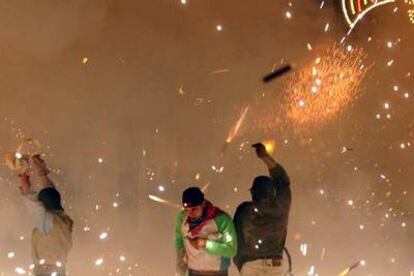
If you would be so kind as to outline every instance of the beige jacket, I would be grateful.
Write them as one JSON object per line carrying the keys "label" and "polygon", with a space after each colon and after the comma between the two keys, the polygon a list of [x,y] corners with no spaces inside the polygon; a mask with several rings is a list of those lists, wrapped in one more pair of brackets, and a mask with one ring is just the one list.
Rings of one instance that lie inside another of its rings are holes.
{"label": "beige jacket", "polygon": [[34,273],[37,274],[57,272],[58,273],[64,273],[69,252],[72,247],[72,239],[73,221],[68,215],[63,212],[52,212],[48,211],[48,214],[52,216],[53,222],[51,229],[49,230],[47,234],[43,234],[38,228],[35,228],[32,233],[32,256],[35,266]]}

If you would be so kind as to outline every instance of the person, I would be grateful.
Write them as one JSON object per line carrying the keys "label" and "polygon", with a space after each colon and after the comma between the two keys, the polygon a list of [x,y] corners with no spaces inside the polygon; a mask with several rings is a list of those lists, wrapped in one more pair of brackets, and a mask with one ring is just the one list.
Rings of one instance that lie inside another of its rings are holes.
{"label": "person", "polygon": [[238,249],[237,254],[233,260],[239,271],[241,276],[260,276],[264,275],[275,276],[284,275],[282,267],[282,260],[287,234],[288,219],[291,203],[291,194],[289,177],[283,167],[279,164],[268,154],[264,145],[260,143],[253,145],[258,158],[264,162],[269,170],[271,176],[259,176],[254,179],[253,184],[250,190],[252,198],[252,201],[245,202],[239,205],[234,216],[234,223],[238,239]]}
{"label": "person", "polygon": [[204,198],[203,192],[198,187],[190,187],[183,192],[182,198],[182,202],[184,210],[179,213],[176,223],[175,236],[175,245],[177,252],[177,263],[176,276],[182,276],[186,275],[193,276],[227,276],[232,257],[236,256],[237,244],[237,239],[232,219],[228,214],[216,207],[210,202]]}
{"label": "person", "polygon": [[[34,266],[33,273],[36,276],[64,276],[66,272],[66,265],[69,252],[72,247],[72,239],[73,221],[65,212],[61,204],[61,197],[50,178],[48,177],[49,171],[44,160],[38,155],[34,155],[33,157],[29,157],[29,167],[24,171],[19,174],[21,184],[20,187],[24,202],[33,220],[34,226],[32,233],[32,258]],[[34,187],[36,184],[40,187],[40,191],[36,193]]]}

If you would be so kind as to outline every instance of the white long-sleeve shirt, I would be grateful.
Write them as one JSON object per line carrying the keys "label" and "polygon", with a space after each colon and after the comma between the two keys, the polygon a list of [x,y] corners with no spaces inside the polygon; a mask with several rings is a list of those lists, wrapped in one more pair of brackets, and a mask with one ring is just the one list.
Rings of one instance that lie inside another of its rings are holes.
{"label": "white long-sleeve shirt", "polygon": [[31,193],[22,197],[32,219],[34,225],[43,235],[47,235],[53,227],[53,217],[51,213],[47,211],[42,202],[38,201],[37,197],[38,197],[37,193]]}

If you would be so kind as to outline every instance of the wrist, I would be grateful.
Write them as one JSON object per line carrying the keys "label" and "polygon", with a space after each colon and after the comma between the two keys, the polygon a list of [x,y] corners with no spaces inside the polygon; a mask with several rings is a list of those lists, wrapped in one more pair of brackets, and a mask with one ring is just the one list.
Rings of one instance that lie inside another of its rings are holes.
{"label": "wrist", "polygon": [[261,157],[260,159],[264,160],[268,160],[272,158],[267,152],[266,154]]}

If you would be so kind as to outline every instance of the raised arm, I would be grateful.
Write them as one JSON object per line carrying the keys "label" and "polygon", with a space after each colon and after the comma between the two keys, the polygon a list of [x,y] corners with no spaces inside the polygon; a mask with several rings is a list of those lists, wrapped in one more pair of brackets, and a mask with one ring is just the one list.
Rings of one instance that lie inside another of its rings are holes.
{"label": "raised arm", "polygon": [[279,204],[282,210],[288,213],[290,208],[291,200],[291,196],[290,181],[288,176],[284,168],[271,157],[267,152],[265,147],[262,143],[258,143],[251,146],[256,149],[256,155],[265,163],[269,170],[270,177],[271,177],[275,186],[276,192],[276,199],[278,206]]}
{"label": "raised arm", "polygon": [[[25,172],[19,174],[20,182],[20,190],[23,196],[23,200],[31,216],[34,226],[44,235],[48,234],[53,226],[53,218],[50,213],[48,213],[44,205],[38,200],[38,196],[36,192],[32,188],[32,183],[29,174],[26,170]],[[41,184],[42,188],[53,187],[53,183],[51,181],[47,176],[48,172],[45,162],[38,156],[34,156],[31,160],[31,166],[35,175],[31,176],[35,178],[37,177],[41,180]]]}
{"label": "raised arm", "polygon": [[41,155],[34,155],[31,159],[31,160],[30,164],[33,171],[33,176],[40,186],[40,188],[54,187],[54,183],[53,182],[48,176],[50,172],[48,168],[47,167],[46,162],[39,156]]}

